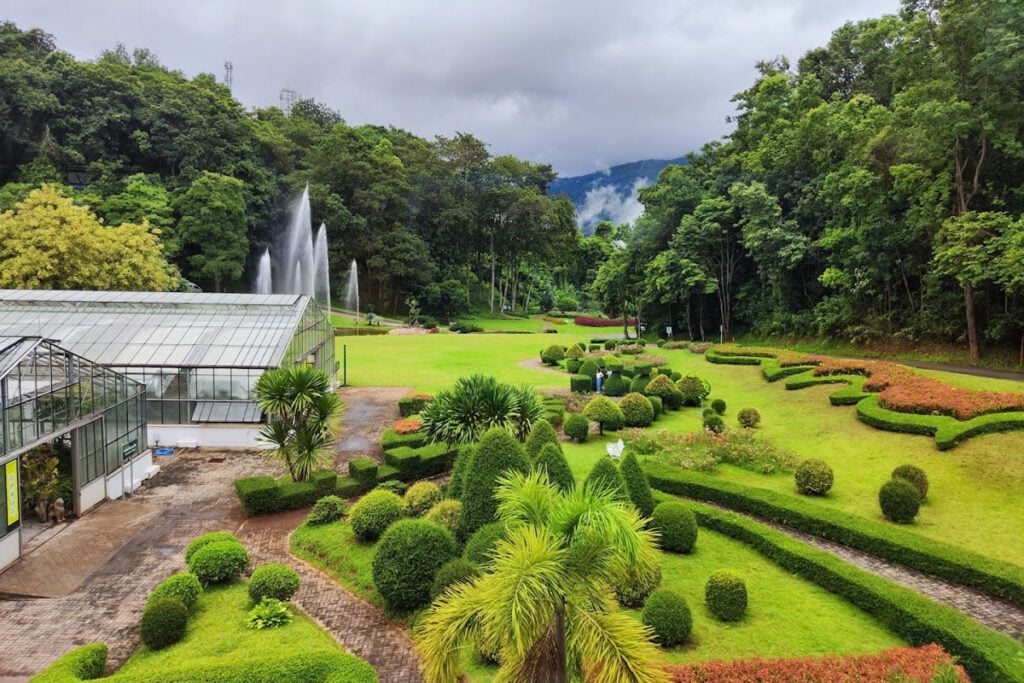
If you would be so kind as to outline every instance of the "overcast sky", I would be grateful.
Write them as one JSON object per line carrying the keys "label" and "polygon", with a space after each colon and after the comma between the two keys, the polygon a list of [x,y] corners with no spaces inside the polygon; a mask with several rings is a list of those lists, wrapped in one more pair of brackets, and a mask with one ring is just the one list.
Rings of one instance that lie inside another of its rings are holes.
{"label": "overcast sky", "polygon": [[339,110],[349,123],[393,124],[426,137],[469,131],[491,144],[492,152],[552,163],[562,175],[574,175],[633,160],[677,157],[729,131],[730,97],[753,82],[755,61],[784,54],[794,62],[807,49],[824,44],[833,30],[845,22],[897,11],[899,0],[406,0],[43,0],[3,0],[0,16],[24,27],[38,26],[55,35],[59,46],[81,59],[91,59],[117,42],[150,48],[165,64],[191,75],[208,71],[223,79],[225,59],[234,62],[234,94],[250,107],[278,104],[280,90],[287,86]]}

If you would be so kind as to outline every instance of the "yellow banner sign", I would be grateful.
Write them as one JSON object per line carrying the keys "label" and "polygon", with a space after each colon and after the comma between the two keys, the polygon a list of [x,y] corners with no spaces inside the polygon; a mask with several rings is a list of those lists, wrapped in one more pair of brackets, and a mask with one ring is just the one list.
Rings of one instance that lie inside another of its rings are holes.
{"label": "yellow banner sign", "polygon": [[5,464],[5,476],[7,527],[12,526],[18,522],[20,518],[19,483],[18,480],[18,465],[17,460],[13,460]]}

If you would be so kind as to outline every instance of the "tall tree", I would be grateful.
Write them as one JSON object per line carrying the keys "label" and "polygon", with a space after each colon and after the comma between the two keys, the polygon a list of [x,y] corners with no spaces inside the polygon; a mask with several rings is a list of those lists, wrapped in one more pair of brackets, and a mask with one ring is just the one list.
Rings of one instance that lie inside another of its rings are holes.
{"label": "tall tree", "polygon": [[182,257],[203,284],[212,284],[214,291],[220,292],[222,284],[236,281],[242,276],[249,247],[246,225],[246,214],[243,184],[240,180],[210,172],[203,172],[180,198],[178,204],[181,216],[175,233],[180,241]]}

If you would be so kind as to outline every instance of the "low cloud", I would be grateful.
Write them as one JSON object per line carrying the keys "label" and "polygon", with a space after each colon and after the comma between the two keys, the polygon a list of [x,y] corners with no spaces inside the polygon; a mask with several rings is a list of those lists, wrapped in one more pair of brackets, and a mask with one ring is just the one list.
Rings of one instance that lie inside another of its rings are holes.
{"label": "low cloud", "polygon": [[638,178],[628,192],[620,192],[613,184],[601,184],[586,192],[584,204],[577,210],[578,222],[581,227],[588,229],[602,220],[609,220],[617,225],[626,224],[631,224],[643,214],[644,208],[638,198],[639,190],[651,184],[651,178]]}

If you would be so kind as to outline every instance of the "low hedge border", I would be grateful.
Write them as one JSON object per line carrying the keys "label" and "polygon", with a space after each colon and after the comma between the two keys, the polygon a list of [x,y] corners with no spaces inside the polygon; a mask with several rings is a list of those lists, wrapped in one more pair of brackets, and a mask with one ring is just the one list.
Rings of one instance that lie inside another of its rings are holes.
{"label": "low hedge border", "polygon": [[388,451],[395,448],[402,447],[418,448],[427,444],[427,436],[421,432],[415,432],[408,434],[399,434],[392,428],[388,428],[382,433],[381,440],[381,446],[384,451]]}
{"label": "low hedge border", "polygon": [[444,443],[433,443],[417,448],[413,448],[405,446],[391,449],[384,452],[384,457],[386,464],[396,468],[400,479],[404,481],[409,481],[439,474],[450,468],[454,458],[454,453]]}
{"label": "low hedge border", "polygon": [[689,503],[693,508],[700,525],[749,545],[777,565],[844,598],[914,645],[937,643],[954,656],[974,680],[979,682],[1008,683],[1024,680],[1024,647],[1013,639],[983,626],[952,608],[935,602],[908,589],[853,566],[826,552],[812,547],[756,521],[698,503]]}
{"label": "low hedge border", "polygon": [[777,360],[773,358],[765,359],[760,362],[762,374],[768,382],[774,382],[794,375],[798,375],[810,371],[813,366],[804,365],[786,366],[781,366]]}
{"label": "low hedge border", "polygon": [[278,479],[267,476],[260,476],[241,478],[234,481],[235,490],[241,502],[246,516],[252,516],[297,509],[312,506],[318,499],[328,495],[338,495],[344,497],[351,497],[360,491],[360,484],[350,477],[340,477],[333,471],[316,472],[309,482],[295,482],[287,475]]}
{"label": "low hedge border", "polygon": [[750,487],[703,474],[648,461],[643,467],[651,486],[664,492],[719,504],[725,507],[757,516],[876,556],[923,572],[957,584],[964,585],[1019,605],[1024,605],[1024,568],[920,536],[907,530],[824,507],[818,504],[769,490]]}
{"label": "low hedge border", "polygon": [[704,354],[705,359],[709,362],[717,364],[736,365],[743,365],[754,366],[761,365],[762,358],[750,356],[740,356],[724,355],[717,352],[712,348],[707,350]]}

